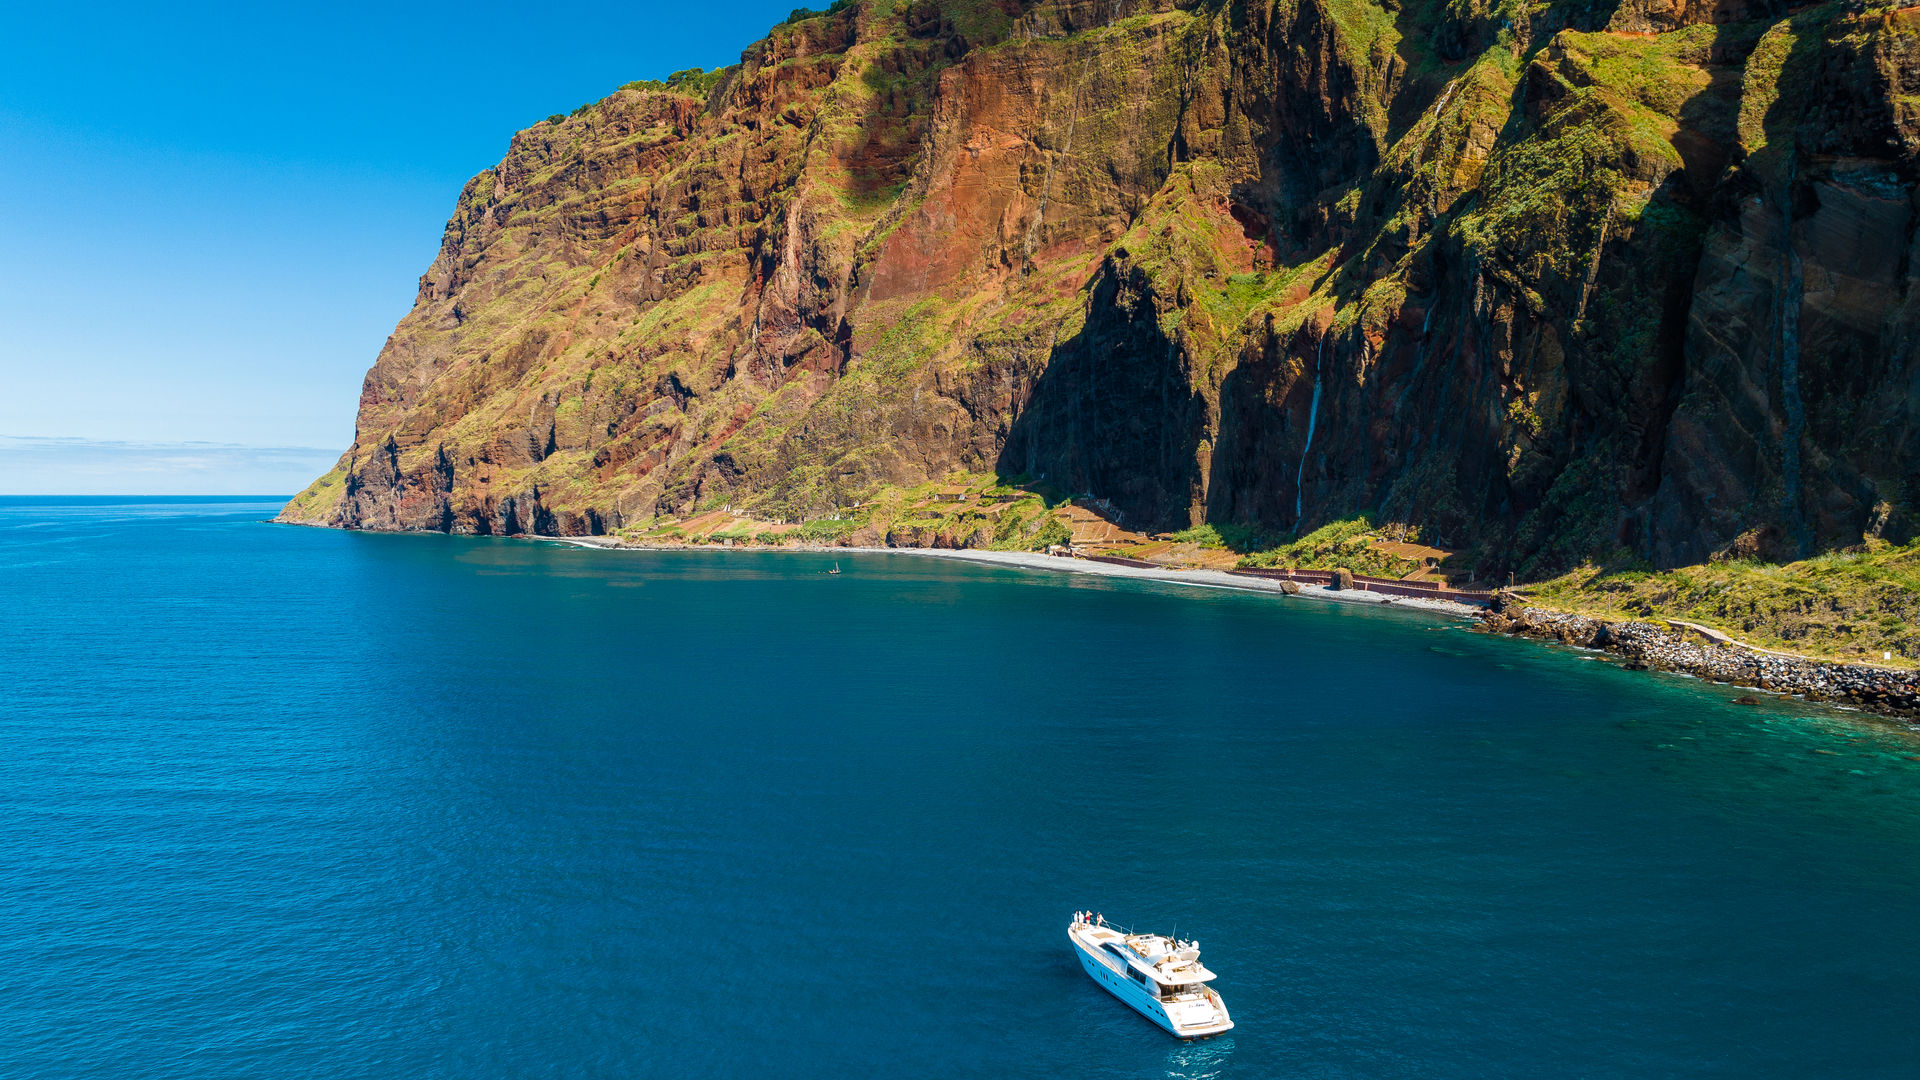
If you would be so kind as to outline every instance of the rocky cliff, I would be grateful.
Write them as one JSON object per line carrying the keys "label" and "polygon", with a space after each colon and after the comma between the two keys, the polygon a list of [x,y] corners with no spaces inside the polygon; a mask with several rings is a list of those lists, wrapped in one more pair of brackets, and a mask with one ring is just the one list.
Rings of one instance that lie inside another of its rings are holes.
{"label": "rocky cliff", "polygon": [[516,134],[503,161],[466,185],[417,298],[364,381],[354,445],[282,517],[351,528],[582,534],[723,505],[799,519],[958,470],[1028,477],[1104,500],[1134,528],[1232,522],[1283,534],[1359,512],[1416,524],[1491,572],[1546,573],[1598,553],[1626,551],[1667,566],[1728,552],[1784,558],[1879,537],[1904,542],[1920,527],[1920,324],[1914,183],[1920,164],[1920,10],[1841,4],[1789,9],[1771,0],[1588,0],[1523,4],[1468,0],[845,0],[829,13],[789,20],[722,72],[638,84]]}

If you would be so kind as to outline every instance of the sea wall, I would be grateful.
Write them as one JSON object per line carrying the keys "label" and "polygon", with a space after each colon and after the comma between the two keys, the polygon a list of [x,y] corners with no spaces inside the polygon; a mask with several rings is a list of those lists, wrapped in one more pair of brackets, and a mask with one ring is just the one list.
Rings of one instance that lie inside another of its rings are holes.
{"label": "sea wall", "polygon": [[1803,697],[1809,701],[1840,702],[1911,721],[1920,720],[1920,673],[1861,665],[1823,662],[1708,641],[1690,631],[1635,621],[1613,622],[1506,602],[1487,612],[1481,625],[1489,631],[1608,651],[1626,659],[1630,668],[1686,673],[1717,682]]}
{"label": "sea wall", "polygon": [[[1435,599],[1472,606],[1485,606],[1495,595],[1490,591],[1453,589],[1443,583],[1376,577],[1339,570],[1257,567],[1239,567],[1230,572],[1240,575],[1375,592],[1395,596],[1422,599]],[[1335,585],[1341,576],[1345,576],[1345,584]]]}

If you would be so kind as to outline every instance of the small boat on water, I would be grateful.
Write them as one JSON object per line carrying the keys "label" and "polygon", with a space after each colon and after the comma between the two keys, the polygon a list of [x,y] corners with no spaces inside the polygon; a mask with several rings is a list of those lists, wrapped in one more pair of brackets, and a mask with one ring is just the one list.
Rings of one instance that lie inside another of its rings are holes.
{"label": "small boat on water", "polygon": [[1199,963],[1198,943],[1161,935],[1125,933],[1084,912],[1076,912],[1068,935],[1085,970],[1096,983],[1176,1037],[1191,1040],[1220,1034],[1234,1027],[1221,997],[1206,984],[1218,977]]}

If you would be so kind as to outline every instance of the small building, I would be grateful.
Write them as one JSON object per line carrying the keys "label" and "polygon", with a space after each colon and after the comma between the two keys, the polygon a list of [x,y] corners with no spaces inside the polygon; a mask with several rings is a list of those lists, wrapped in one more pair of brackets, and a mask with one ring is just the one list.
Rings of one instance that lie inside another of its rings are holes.
{"label": "small building", "polygon": [[964,502],[968,496],[968,490],[963,487],[943,487],[935,490],[931,496],[931,501],[938,502]]}

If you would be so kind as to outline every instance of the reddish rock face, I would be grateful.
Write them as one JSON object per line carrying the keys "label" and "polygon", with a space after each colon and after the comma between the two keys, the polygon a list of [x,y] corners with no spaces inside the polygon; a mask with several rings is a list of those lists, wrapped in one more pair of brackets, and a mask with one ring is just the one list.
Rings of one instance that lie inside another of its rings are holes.
{"label": "reddish rock face", "polygon": [[1915,531],[1920,482],[1913,183],[1920,145],[1920,13],[1781,9],[1747,0],[1624,5],[1608,14],[1553,2],[1516,27],[1470,5],[1103,3],[866,3],[777,27],[733,68],[668,85],[640,84],[515,136],[502,163],[467,184],[411,310],[366,376],[354,447],[282,516],[343,527],[577,534],[723,504],[800,517],[960,469],[1025,475],[1103,498],[1137,528],[1233,520],[1280,532],[1366,511],[1419,524],[1493,571],[1539,572],[1622,547],[1666,565],[1701,560],[1740,538],[1789,554]]}

